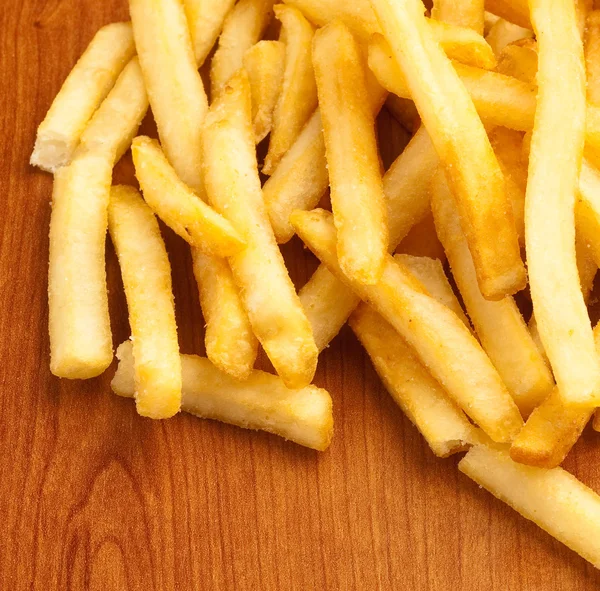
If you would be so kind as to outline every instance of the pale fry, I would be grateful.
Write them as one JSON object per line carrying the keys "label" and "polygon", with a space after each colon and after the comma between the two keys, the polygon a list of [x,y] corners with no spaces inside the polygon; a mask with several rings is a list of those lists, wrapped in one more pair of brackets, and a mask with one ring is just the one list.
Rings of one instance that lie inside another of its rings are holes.
{"label": "pale fry", "polygon": [[156,419],[170,418],[179,411],[181,404],[181,367],[169,260],[156,218],[134,187],[114,186],[111,191],[108,213],[109,232],[119,261],[127,303],[132,339],[132,348],[134,363],[136,408],[140,415]]}
{"label": "pale fry", "polygon": [[587,20],[587,27],[585,37],[585,53],[587,81],[587,101],[595,105],[600,105],[600,9],[589,13]]}
{"label": "pale fry", "polygon": [[[572,2],[561,0],[551,7],[542,0],[531,0],[531,19],[537,36],[539,61],[538,80],[539,84],[538,101],[531,143],[525,217],[527,255],[531,295],[539,332],[565,404],[591,407],[600,405],[600,365],[594,344],[590,322],[580,288],[576,262],[574,210],[577,181],[584,141],[585,111],[585,83],[583,51]],[[569,104],[569,117],[562,119],[555,116],[563,104]]]}
{"label": "pale fry", "polygon": [[522,27],[531,29],[531,22],[529,16],[529,11],[528,0],[485,0],[485,8],[495,15]]}
{"label": "pale fry", "polygon": [[503,49],[510,44],[523,39],[529,39],[533,38],[533,31],[528,28],[524,28],[500,18],[493,26],[485,38],[497,57],[499,57]]}
{"label": "pale fry", "polygon": [[508,45],[503,49],[498,58],[498,63],[496,67],[496,71],[502,74],[516,78],[528,84],[536,84],[538,61],[536,40],[531,39],[525,39]]}
{"label": "pale fry", "polygon": [[[499,125],[523,131],[530,130],[533,126],[536,104],[536,87],[500,73],[476,68],[453,62],[454,69],[467,90],[480,117],[489,125]],[[382,86],[392,93],[403,98],[411,98],[412,94],[406,77],[393,57],[390,46],[381,35],[374,35],[369,43],[369,66]]]}
{"label": "pale fry", "polygon": [[208,107],[206,94],[196,64],[186,17],[180,0],[130,0],[129,4],[136,46],[153,115],[156,122],[161,143],[169,161],[183,182],[202,196],[200,129]]}
{"label": "pale fry", "polygon": [[458,465],[460,470],[495,496],[509,505],[527,519],[531,520],[552,536],[579,554],[598,568],[600,564],[600,497],[593,491],[567,472],[558,467],[551,470],[521,465],[511,460],[506,451],[485,446],[476,446],[470,450]]}
{"label": "pale fry", "polygon": [[282,86],[285,64],[285,45],[280,41],[267,41],[263,40],[254,45],[244,54],[243,65],[248,75],[251,84],[252,104],[252,115],[256,144],[260,143],[271,131],[273,123],[273,115]]}
{"label": "pale fry", "polygon": [[323,128],[331,193],[331,200],[337,232],[337,249],[341,268],[351,279],[367,284],[376,283],[381,275],[384,259],[388,246],[388,233],[385,204],[373,115],[367,99],[367,89],[359,47],[349,30],[337,20],[315,33],[313,56]]}
{"label": "pale fry", "polygon": [[210,202],[230,220],[247,242],[246,249],[228,259],[254,332],[278,373],[289,387],[302,387],[310,383],[315,372],[318,354],[310,326],[289,276],[269,222],[263,200],[258,173],[251,118],[251,103],[249,82],[245,70],[240,70],[229,82],[218,100],[211,106],[203,130],[203,162],[206,187]]}
{"label": "pale fry", "polygon": [[264,31],[272,17],[272,8],[275,0],[239,0],[225,20],[218,43],[218,47],[212,59],[210,71],[211,89],[211,97],[212,101],[216,100],[231,77],[243,64],[243,58],[246,51],[260,40]]}
{"label": "pale fry", "polygon": [[377,372],[390,395],[421,433],[436,456],[445,457],[464,450],[477,441],[477,430],[469,421],[463,412],[448,396],[442,387],[430,374],[404,340],[387,321],[365,303],[361,303],[350,317],[349,324],[352,329],[365,348]]}
{"label": "pale fry", "polygon": [[199,296],[205,324],[205,344],[207,357],[219,369],[240,380],[245,380],[250,375],[257,356],[258,342],[253,332],[246,312],[244,308],[228,262],[224,259],[207,256],[198,249],[192,247],[193,269],[198,288]]}
{"label": "pale fry", "polygon": [[235,4],[235,0],[183,0],[184,6],[189,28],[197,66],[201,67],[210,53],[221,31],[226,17]]}
{"label": "pale fry", "polygon": [[448,23],[466,27],[474,30],[482,36],[484,29],[484,0],[434,0],[433,7],[431,14],[432,18]]}
{"label": "pale fry", "polygon": [[441,170],[435,177],[432,186],[432,207],[438,235],[444,246],[454,279],[483,348],[498,371],[522,414],[526,416],[547,397],[554,384],[551,372],[538,349],[516,304],[511,296],[498,301],[488,301],[482,295],[479,289],[472,258],[462,231],[459,216]]}
{"label": "pale fry", "polygon": [[50,368],[54,375],[70,379],[95,377],[103,372],[112,362],[112,344],[105,272],[105,245],[107,225],[107,213],[113,162],[103,154],[84,152],[77,155],[70,164],[56,171],[54,184],[50,230],[48,289],[49,303]]}
{"label": "pale fry", "polygon": [[31,164],[52,172],[69,163],[78,144],[80,137],[93,114],[111,89],[120,73],[135,52],[131,23],[113,23],[101,28],[96,34],[79,60],[66,79],[37,131],[35,146],[31,158]]}
{"label": "pale fry", "polygon": [[314,30],[312,26],[297,9],[282,4],[275,6],[275,16],[281,23],[280,39],[285,45],[285,67],[283,83],[273,117],[273,126],[262,172],[268,175],[272,174],[283,156],[293,144],[302,129],[317,106],[317,91],[312,60],[312,45]]}
{"label": "pale fry", "polygon": [[[267,431],[299,444],[323,452],[329,445],[333,435],[332,398],[326,390],[310,385],[298,390],[287,389],[279,377],[254,369],[245,381],[238,381],[215,368],[208,359],[193,355],[181,355],[182,379],[182,410],[201,418],[217,420],[244,428]],[[126,341],[117,350],[119,365],[111,384],[113,390],[118,396],[133,397],[135,387],[132,348],[130,342]]]}
{"label": "pale fry", "polygon": [[487,299],[500,299],[524,288],[526,277],[513,218],[505,188],[503,175],[473,102],[450,62],[426,25],[420,0],[372,0],[372,4],[396,61],[401,65],[414,101],[440,158],[459,209],[462,224],[473,258],[481,291]]}
{"label": "pale fry", "polygon": [[244,240],[228,220],[206,204],[179,178],[175,170],[169,163],[158,142],[145,136],[139,136],[133,140],[132,151],[136,174],[145,200],[155,213],[176,233],[190,244],[199,248],[207,254],[224,257],[230,256],[244,248]]}
{"label": "pale fry", "polygon": [[494,441],[508,442],[517,434],[522,425],[522,419],[516,406],[497,372],[469,330],[453,312],[426,293],[425,288],[407,269],[388,255],[381,280],[375,285],[368,286],[349,280],[340,269],[336,254],[336,234],[331,214],[323,210],[314,210],[310,212],[293,212],[292,221],[298,234],[305,243],[335,275],[353,289],[362,300],[367,302],[388,321],[415,350],[421,360],[431,373],[444,387],[450,396]]}

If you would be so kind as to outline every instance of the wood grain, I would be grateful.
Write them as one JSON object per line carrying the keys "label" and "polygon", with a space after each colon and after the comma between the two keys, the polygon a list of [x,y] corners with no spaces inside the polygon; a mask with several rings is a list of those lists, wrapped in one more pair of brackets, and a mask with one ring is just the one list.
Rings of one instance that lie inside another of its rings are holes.
{"label": "wood grain", "polygon": [[[591,590],[600,587],[600,574],[581,559],[511,511],[456,471],[456,459],[438,461],[383,389],[368,360],[346,328],[322,357],[315,382],[331,391],[335,404],[336,436],[329,451],[321,455],[271,436],[181,416],[163,423],[137,417],[133,403],[110,394],[109,383],[113,368],[100,378],[85,382],[59,381],[48,370],[46,279],[51,177],[28,166],[35,129],[71,66],[99,25],[127,18],[126,0],[5,0],[0,15],[0,318],[0,586],[1,590],[138,590],[204,589],[225,590],[485,590]],[[165,232],[172,262],[182,350],[202,354],[202,322],[187,249],[175,235]],[[600,490],[600,439],[588,430],[565,465],[591,487]],[[108,249],[108,267],[115,344],[128,336],[125,307],[115,255]],[[296,240],[284,249],[295,279],[300,284],[315,265]],[[122,163],[118,179],[131,178],[131,167]],[[381,129],[382,142],[393,125],[388,121]]]}

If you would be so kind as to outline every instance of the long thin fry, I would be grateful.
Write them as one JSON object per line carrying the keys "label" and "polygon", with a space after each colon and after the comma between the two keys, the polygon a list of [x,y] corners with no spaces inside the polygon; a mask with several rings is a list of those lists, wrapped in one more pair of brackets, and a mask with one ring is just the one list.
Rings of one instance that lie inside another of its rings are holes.
{"label": "long thin fry", "polygon": [[112,188],[108,213],[110,235],[118,257],[126,296],[132,337],[134,362],[136,407],[140,415],[156,419],[169,418],[179,411],[181,404],[181,367],[169,260],[156,218],[134,187],[116,186]]}
{"label": "long thin fry", "polygon": [[[525,214],[527,257],[532,301],[540,335],[553,369],[561,395],[566,404],[591,407],[600,405],[600,364],[595,350],[590,321],[580,289],[575,256],[574,206],[577,181],[584,141],[585,109],[585,82],[582,43],[576,24],[573,4],[567,0],[561,0],[551,7],[543,0],[531,0],[531,18],[538,39],[539,67],[538,76],[539,88],[534,130],[532,135]],[[556,110],[565,104],[569,104],[569,118],[556,119]]]}
{"label": "long thin fry", "polygon": [[495,496],[509,505],[527,519],[531,520],[543,529],[597,567],[600,567],[600,497],[593,491],[567,472],[560,468],[549,470],[521,465],[511,460],[506,451],[485,446],[476,446],[471,449],[458,465],[460,471],[464,473]]}
{"label": "long thin fry", "polygon": [[35,146],[31,158],[31,164],[52,172],[69,163],[78,144],[80,137],[93,114],[111,89],[120,73],[135,52],[131,23],[113,23],[100,29],[68,76],[37,131]]}
{"label": "long thin fry", "polygon": [[317,106],[317,91],[312,60],[312,45],[314,30],[312,26],[296,8],[278,4],[275,8],[275,16],[281,23],[280,39],[285,45],[285,69],[283,83],[274,114],[268,152],[266,156],[262,172],[268,175],[272,174],[283,156],[293,144],[302,129]]}
{"label": "long thin fry", "polygon": [[349,321],[350,326],[365,348],[377,372],[390,395],[421,433],[436,456],[445,457],[464,450],[470,445],[477,442],[477,430],[422,364],[412,350],[388,322],[366,304],[361,303],[353,313]]}
{"label": "long thin fry", "polygon": [[487,299],[500,299],[523,288],[526,280],[525,268],[521,259],[517,234],[501,171],[484,128],[467,91],[426,24],[420,0],[372,0],[372,4],[394,56],[404,71],[411,94],[443,165],[460,213],[461,220],[473,258],[481,291]]}
{"label": "long thin fry", "polygon": [[[182,379],[182,410],[201,418],[217,420],[244,428],[267,431],[299,444],[323,452],[329,445],[333,435],[332,401],[328,391],[311,385],[297,390],[287,389],[279,377],[255,369],[245,381],[238,381],[215,368],[208,359],[192,355],[181,355]],[[117,350],[119,365],[111,384],[113,390],[118,396],[133,397],[135,387],[132,349],[131,342],[125,341]]]}
{"label": "long thin fry", "polygon": [[218,100],[211,106],[203,131],[203,159],[206,187],[211,203],[230,220],[247,242],[247,247],[240,253],[231,257],[229,261],[253,329],[275,368],[286,384],[291,387],[302,387],[309,383],[314,375],[318,354],[310,326],[288,274],[268,219],[262,196],[257,167],[251,119],[251,103],[249,82],[245,70],[240,70],[229,82]]}
{"label": "long thin fry", "polygon": [[522,419],[516,406],[497,372],[469,330],[453,312],[426,293],[425,288],[407,269],[388,255],[382,278],[376,285],[368,286],[350,281],[341,270],[336,255],[336,233],[330,213],[323,210],[314,210],[310,212],[294,212],[292,220],[297,232],[305,243],[338,278],[346,282],[362,300],[371,304],[400,334],[414,348],[422,362],[443,386],[454,401],[495,441],[504,442],[512,440],[522,426]]}
{"label": "long thin fry", "polygon": [[432,18],[448,23],[466,27],[474,30],[482,36],[484,29],[484,0],[467,0],[466,2],[461,0],[435,0],[431,14]]}

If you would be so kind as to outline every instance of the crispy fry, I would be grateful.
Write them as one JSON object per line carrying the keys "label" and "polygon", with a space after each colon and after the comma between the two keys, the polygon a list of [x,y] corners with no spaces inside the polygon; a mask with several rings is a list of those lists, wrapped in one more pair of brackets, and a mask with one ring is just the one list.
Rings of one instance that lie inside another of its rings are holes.
{"label": "crispy fry", "polygon": [[119,261],[128,306],[134,363],[136,408],[140,415],[156,419],[169,418],[179,411],[181,404],[181,367],[169,260],[156,218],[134,187],[114,186],[111,192],[108,214],[109,230]]}
{"label": "crispy fry", "polygon": [[[323,452],[329,445],[333,435],[332,401],[328,391],[311,385],[297,390],[287,389],[279,377],[257,370],[252,371],[247,380],[240,382],[215,368],[208,359],[192,355],[181,355],[182,377],[182,410],[201,418],[217,420],[247,429],[262,430],[281,436],[296,443]],[[135,387],[132,349],[131,342],[125,341],[117,350],[119,365],[111,384],[113,390],[118,396],[133,397]]]}
{"label": "crispy fry", "polygon": [[495,15],[522,27],[531,29],[531,23],[529,15],[529,8],[527,0],[485,0],[485,8]]}
{"label": "crispy fry", "polygon": [[464,450],[470,445],[477,442],[477,430],[469,421],[463,412],[448,396],[442,387],[429,373],[411,349],[390,324],[365,303],[361,303],[353,313],[349,321],[350,326],[365,348],[377,372],[390,395],[421,433],[436,456],[445,457]]}
{"label": "crispy fry", "polygon": [[431,14],[432,18],[448,23],[466,27],[474,30],[482,36],[484,29],[484,0],[469,0],[465,2],[461,0],[434,0],[433,7]]}
{"label": "crispy fry", "polygon": [[271,131],[273,122],[273,115],[283,82],[286,49],[284,43],[280,41],[267,41],[263,40],[254,45],[244,54],[243,65],[247,73],[251,84],[252,104],[252,115],[256,144],[260,143]]}
{"label": "crispy fry", "polygon": [[183,0],[186,15],[188,23],[197,66],[201,67],[210,53],[222,29],[226,17],[235,4],[235,0]]}
{"label": "crispy fry", "polygon": [[587,28],[585,38],[585,53],[587,80],[587,101],[595,105],[600,105],[600,9],[589,13],[587,20]]}
{"label": "crispy fry", "polygon": [[544,530],[576,552],[595,566],[600,568],[600,499],[597,494],[560,467],[549,470],[521,465],[512,461],[506,451],[485,446],[476,446],[471,449],[458,465],[459,469],[498,498],[509,505],[524,517],[534,522]]}
{"label": "crispy fry", "polygon": [[500,18],[493,26],[485,38],[497,57],[499,57],[506,46],[517,41],[524,39],[529,39],[533,38],[533,31],[528,28],[524,28]]}
{"label": "crispy fry", "polygon": [[131,23],[113,23],[101,28],[96,34],[79,60],[68,76],[37,131],[35,146],[31,158],[31,164],[52,172],[69,163],[79,142],[80,137],[93,114],[109,92],[124,67],[135,53]]}
{"label": "crispy fry", "polygon": [[157,215],[175,232],[190,244],[214,256],[230,256],[243,249],[245,242],[229,221],[206,204],[187,186],[179,178],[175,170],[169,163],[158,142],[145,136],[139,136],[133,140],[132,152],[136,173],[145,200]]}
{"label": "crispy fry", "polygon": [[473,258],[481,291],[487,299],[500,299],[523,288],[526,280],[525,268],[521,259],[518,240],[501,170],[472,101],[454,69],[427,27],[419,0],[371,0],[393,54],[403,70],[414,101],[443,165],[460,213],[461,221]]}
{"label": "crispy fry", "polygon": [[446,256],[443,247],[438,238],[436,233],[432,215],[430,214],[414,226],[411,229],[398,247],[398,252],[419,257],[428,257],[432,259],[436,259],[442,262],[446,260]]}
{"label": "crispy fry", "polygon": [[[453,66],[468,92],[480,116],[489,125],[499,125],[524,131],[532,129],[536,105],[536,90],[534,86],[496,72],[484,70],[454,62]],[[390,46],[381,35],[374,35],[369,44],[369,66],[382,86],[394,94],[403,98],[411,98],[412,94],[407,79],[393,57]]]}
{"label": "crispy fry", "polygon": [[314,30],[312,26],[304,17],[300,11],[292,7],[280,4],[275,7],[275,16],[281,23],[280,39],[285,45],[285,69],[282,87],[274,113],[268,152],[266,156],[262,172],[268,175],[272,174],[283,156],[293,144],[302,129],[317,106],[317,91],[312,61],[312,45]]}
{"label": "crispy fry", "polygon": [[231,11],[225,20],[218,43],[218,47],[212,59],[210,71],[211,89],[211,97],[212,101],[216,100],[231,77],[243,64],[243,57],[246,51],[260,40],[264,31],[272,17],[272,8],[275,0],[240,0]]}
{"label": "crispy fry", "polygon": [[263,201],[257,167],[251,120],[251,105],[249,81],[245,70],[240,70],[229,82],[219,98],[211,107],[203,129],[203,159],[206,187],[211,203],[231,221],[247,242],[246,249],[230,258],[231,267],[254,332],[281,377],[289,387],[302,387],[310,383],[315,371],[318,354],[310,326],[288,274],[269,222]]}
{"label": "crispy fry", "polygon": [[130,9],[136,46],[153,115],[156,122],[161,143],[169,161],[182,181],[202,196],[202,188],[200,149],[200,129],[208,107],[207,99],[197,67],[185,13],[180,0],[129,0]]}
{"label": "crispy fry", "polygon": [[502,74],[516,78],[528,84],[536,84],[538,61],[536,40],[531,39],[525,39],[507,45],[499,54],[496,71]]}
{"label": "crispy fry", "polygon": [[469,330],[453,312],[426,293],[425,289],[406,267],[387,257],[382,278],[376,285],[368,286],[350,281],[341,270],[336,255],[336,234],[331,214],[323,210],[308,212],[297,211],[292,214],[292,221],[298,234],[309,248],[321,259],[336,276],[350,286],[363,301],[368,301],[400,334],[416,351],[420,359],[433,375],[445,388],[452,399],[495,441],[504,442],[512,440],[522,426],[522,419],[516,406],[493,366]]}
{"label": "crispy fry", "polygon": [[[538,103],[531,143],[525,217],[527,254],[531,294],[540,336],[551,363],[564,404],[590,407],[600,405],[600,364],[595,349],[590,322],[579,285],[575,253],[574,199],[584,140],[585,110],[585,85],[582,43],[576,25],[573,4],[564,0],[551,8],[541,0],[531,0],[531,17],[538,42],[539,64],[538,78],[539,84]],[[569,103],[569,118],[556,119],[557,108]]]}
{"label": "crispy fry", "polygon": [[432,183],[432,206],[437,231],[446,251],[454,279],[483,348],[498,371],[522,414],[526,416],[547,397],[554,384],[551,372],[539,351],[513,298],[507,297],[499,301],[488,301],[482,295],[479,289],[472,258],[462,231],[457,211],[443,175],[440,170]]}
{"label": "crispy fry", "polygon": [[105,244],[107,225],[107,213],[113,162],[104,153],[83,152],[77,155],[70,164],[57,170],[53,189],[50,237],[48,290],[49,300],[50,367],[54,375],[70,379],[95,377],[103,372],[112,362],[112,344],[105,272]]}
{"label": "crispy fry", "polygon": [[375,284],[381,275],[384,259],[388,246],[388,234],[384,196],[375,133],[374,118],[367,99],[367,90],[359,47],[348,29],[339,21],[335,21],[315,33],[313,57],[319,97],[331,191],[331,200],[337,232],[338,254],[341,268],[351,279],[368,284]]}

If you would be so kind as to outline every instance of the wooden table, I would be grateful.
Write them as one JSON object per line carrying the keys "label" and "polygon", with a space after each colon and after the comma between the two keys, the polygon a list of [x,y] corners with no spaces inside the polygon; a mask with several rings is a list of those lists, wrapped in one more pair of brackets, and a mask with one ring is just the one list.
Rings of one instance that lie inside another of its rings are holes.
{"label": "wooden table", "polygon": [[[28,166],[35,129],[72,65],[99,25],[127,18],[126,0],[5,0],[0,15],[0,282],[0,384],[0,589],[5,590],[188,590],[375,590],[591,590],[600,587],[600,574],[573,553],[491,497],[456,470],[457,459],[438,460],[388,396],[358,344],[346,328],[322,356],[315,382],[333,393],[337,434],[329,451],[320,454],[268,435],[181,415],[163,423],[137,417],[132,402],[113,396],[108,385],[115,367],[98,379],[77,382],[59,381],[48,370],[46,280],[51,177]],[[172,261],[182,351],[202,353],[202,321],[187,248],[176,236],[165,232]],[[588,430],[565,465],[585,482],[600,491],[600,437]],[[115,344],[128,337],[125,305],[115,255],[108,250],[108,267]],[[284,249],[294,279],[301,283],[316,265],[295,241]],[[132,173],[122,165],[121,178]]]}

